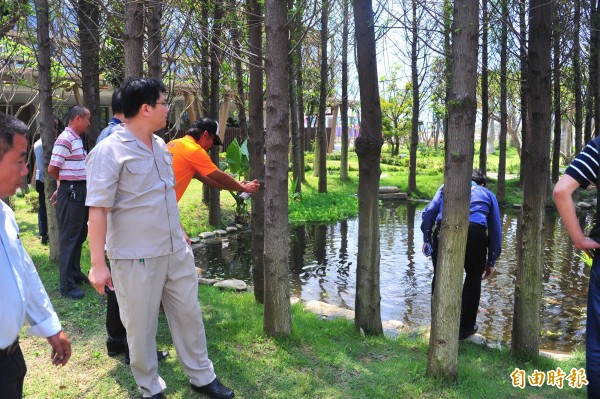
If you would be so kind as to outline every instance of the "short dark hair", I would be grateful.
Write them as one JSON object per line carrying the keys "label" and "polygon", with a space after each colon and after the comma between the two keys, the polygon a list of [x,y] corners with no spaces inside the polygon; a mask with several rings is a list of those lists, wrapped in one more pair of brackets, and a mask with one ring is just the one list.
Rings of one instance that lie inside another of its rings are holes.
{"label": "short dark hair", "polygon": [[203,133],[204,131],[208,131],[213,136],[217,134],[217,128],[218,126],[217,121],[211,118],[204,117],[192,123],[192,128],[198,129]]}
{"label": "short dark hair", "polygon": [[66,123],[65,124],[67,125],[74,119],[78,116],[83,117],[90,112],[88,108],[84,106],[80,105],[73,105],[69,110],[65,118]]}
{"label": "short dark hair", "polygon": [[123,109],[124,117],[129,118],[133,117],[138,114],[142,105],[147,104],[154,107],[161,94],[166,92],[166,88],[163,83],[156,79],[152,78],[145,78],[137,77],[126,79],[119,88]]}
{"label": "short dark hair", "polygon": [[17,118],[4,113],[0,112],[0,161],[3,157],[13,146],[14,138],[15,134],[18,134],[27,137],[29,130],[26,124]]}
{"label": "short dark hair", "polygon": [[484,186],[486,185],[486,177],[480,169],[474,169],[472,173],[472,181],[479,185]]}
{"label": "short dark hair", "polygon": [[116,113],[123,113],[123,106],[121,98],[121,94],[120,87],[118,87],[114,89],[112,96],[111,102],[111,106],[113,114]]}

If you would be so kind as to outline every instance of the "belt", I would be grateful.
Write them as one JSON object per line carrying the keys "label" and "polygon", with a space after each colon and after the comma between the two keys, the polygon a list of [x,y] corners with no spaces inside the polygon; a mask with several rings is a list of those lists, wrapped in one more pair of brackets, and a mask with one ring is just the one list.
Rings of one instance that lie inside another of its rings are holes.
{"label": "belt", "polygon": [[6,348],[2,349],[0,349],[0,358],[2,358],[7,357],[11,355],[16,351],[19,346],[19,343],[17,338],[15,341]]}
{"label": "belt", "polygon": [[86,180],[60,180],[61,184],[86,184]]}

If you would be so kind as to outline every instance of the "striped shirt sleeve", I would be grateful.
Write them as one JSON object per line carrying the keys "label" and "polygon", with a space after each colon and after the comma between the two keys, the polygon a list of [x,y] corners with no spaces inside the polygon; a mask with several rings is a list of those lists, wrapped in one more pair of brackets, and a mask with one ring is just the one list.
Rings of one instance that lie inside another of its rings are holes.
{"label": "striped shirt sleeve", "polygon": [[582,152],[578,154],[571,164],[567,169],[565,173],[578,181],[582,188],[587,188],[591,184],[596,184],[599,167],[599,156],[598,149],[600,142],[600,137],[598,137],[588,143]]}

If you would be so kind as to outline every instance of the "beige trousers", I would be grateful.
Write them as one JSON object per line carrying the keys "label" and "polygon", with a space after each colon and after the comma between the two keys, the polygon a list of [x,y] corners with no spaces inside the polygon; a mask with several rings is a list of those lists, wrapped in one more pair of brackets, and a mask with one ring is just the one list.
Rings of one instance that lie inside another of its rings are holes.
{"label": "beige trousers", "polygon": [[198,299],[198,285],[193,256],[190,248],[188,246],[173,254],[154,258],[133,260],[111,259],[112,277],[120,310],[120,316],[126,329],[131,362],[132,373],[144,397],[148,397],[161,392],[166,388],[166,383],[158,374],[158,364],[156,352],[156,341],[159,307],[162,300],[176,352],[183,369],[193,385],[202,386],[211,383],[215,377],[213,365],[208,356],[203,320]]}

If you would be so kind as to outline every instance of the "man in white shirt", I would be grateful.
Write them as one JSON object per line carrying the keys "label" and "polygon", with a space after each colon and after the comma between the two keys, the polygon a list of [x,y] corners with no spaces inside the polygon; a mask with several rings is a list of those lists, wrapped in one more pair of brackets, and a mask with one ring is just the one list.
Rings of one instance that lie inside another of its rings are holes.
{"label": "man in white shirt", "polygon": [[[4,202],[0,201],[0,299],[2,303],[0,312],[0,398],[7,399],[22,398],[23,385],[26,369],[24,358],[18,343],[18,335],[26,320],[30,325],[29,334],[41,337],[46,337],[52,348],[51,361],[54,366],[65,365],[71,356],[71,346],[69,340],[62,330],[60,322],[51,304],[31,259],[24,249],[20,241],[18,227],[12,210]],[[0,199],[14,194],[28,172],[26,164],[28,128],[24,123],[15,118],[0,112]]]}

